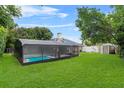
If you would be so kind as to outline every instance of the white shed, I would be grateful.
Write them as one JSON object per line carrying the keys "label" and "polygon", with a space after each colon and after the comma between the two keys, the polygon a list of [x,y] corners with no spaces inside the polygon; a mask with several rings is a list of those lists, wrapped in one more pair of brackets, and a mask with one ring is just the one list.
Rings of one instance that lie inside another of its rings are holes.
{"label": "white shed", "polygon": [[99,52],[103,54],[115,54],[117,51],[117,47],[119,46],[109,43],[105,43],[107,44],[101,44],[103,45],[99,46]]}

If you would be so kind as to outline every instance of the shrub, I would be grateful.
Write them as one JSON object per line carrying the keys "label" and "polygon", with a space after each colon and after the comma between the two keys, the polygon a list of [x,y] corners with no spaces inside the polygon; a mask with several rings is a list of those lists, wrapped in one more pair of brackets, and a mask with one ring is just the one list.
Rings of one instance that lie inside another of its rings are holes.
{"label": "shrub", "polygon": [[4,27],[0,26],[0,56],[3,54],[5,49],[6,43],[7,31]]}

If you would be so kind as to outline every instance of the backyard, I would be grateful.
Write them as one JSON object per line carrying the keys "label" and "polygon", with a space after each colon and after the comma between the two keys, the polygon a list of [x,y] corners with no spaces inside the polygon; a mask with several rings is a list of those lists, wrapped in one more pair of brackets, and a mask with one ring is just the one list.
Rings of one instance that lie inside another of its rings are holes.
{"label": "backyard", "polygon": [[10,54],[4,54],[3,57],[0,58],[0,87],[45,87],[49,88],[52,87],[76,87],[124,87],[124,64],[123,59],[121,59],[116,55],[108,55],[93,53],[81,53],[80,56],[68,59],[61,60],[52,62],[42,63],[29,65],[23,66],[19,63],[15,57]]}

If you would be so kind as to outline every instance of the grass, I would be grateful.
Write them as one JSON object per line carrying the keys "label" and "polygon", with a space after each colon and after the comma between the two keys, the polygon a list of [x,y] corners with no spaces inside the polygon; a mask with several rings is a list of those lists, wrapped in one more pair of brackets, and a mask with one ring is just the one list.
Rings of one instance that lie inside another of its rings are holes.
{"label": "grass", "polygon": [[4,54],[3,57],[0,58],[0,87],[45,87],[49,88],[53,87],[57,88],[58,87],[64,88],[63,87],[83,88],[103,87],[124,87],[124,60],[119,58],[117,55],[107,55],[92,53],[81,53],[79,57],[75,57],[70,59],[66,59],[52,62],[35,64],[23,66],[18,62],[16,58],[9,54]]}

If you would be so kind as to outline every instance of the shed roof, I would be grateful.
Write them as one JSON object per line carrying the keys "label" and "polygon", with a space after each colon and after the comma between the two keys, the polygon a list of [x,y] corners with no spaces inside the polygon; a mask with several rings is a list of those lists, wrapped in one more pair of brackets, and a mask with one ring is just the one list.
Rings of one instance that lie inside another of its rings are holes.
{"label": "shed roof", "polygon": [[36,45],[34,44],[39,45],[63,45],[76,46],[81,46],[81,44],[75,42],[70,40],[65,39],[64,38],[62,42],[57,42],[56,39],[48,40],[40,40],[26,39],[19,39],[19,40],[22,44],[23,45],[27,44],[30,45]]}
{"label": "shed roof", "polygon": [[102,46],[117,46],[117,45],[109,43],[106,43],[102,44]]}

